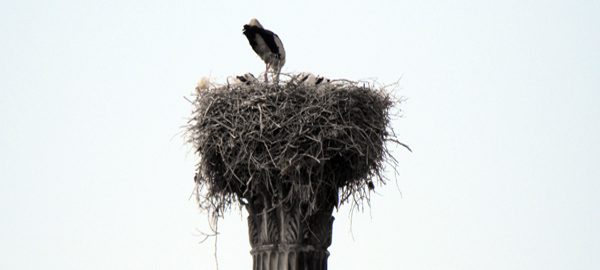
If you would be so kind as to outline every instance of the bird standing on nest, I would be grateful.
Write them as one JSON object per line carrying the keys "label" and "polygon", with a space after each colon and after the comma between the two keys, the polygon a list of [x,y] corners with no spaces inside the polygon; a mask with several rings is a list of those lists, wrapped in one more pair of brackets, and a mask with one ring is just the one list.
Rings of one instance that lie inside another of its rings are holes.
{"label": "bird standing on nest", "polygon": [[281,69],[285,63],[285,51],[282,43],[277,34],[263,28],[256,18],[252,18],[248,24],[244,25],[243,33],[247,38],[252,48],[257,54],[266,64],[265,77],[265,82],[267,82],[267,74],[270,67],[275,72],[274,81],[278,82]]}

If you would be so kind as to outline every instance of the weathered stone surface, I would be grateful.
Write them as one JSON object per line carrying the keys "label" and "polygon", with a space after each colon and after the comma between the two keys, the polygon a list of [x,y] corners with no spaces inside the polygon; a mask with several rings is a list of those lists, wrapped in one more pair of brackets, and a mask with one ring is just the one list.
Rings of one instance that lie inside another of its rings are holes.
{"label": "weathered stone surface", "polygon": [[305,207],[298,203],[288,204],[283,203],[271,206],[272,198],[257,197],[250,201],[246,208],[249,212],[248,223],[250,244],[252,248],[250,252],[253,258],[253,270],[322,270],[327,269],[327,261],[329,254],[327,248],[332,244],[332,227],[334,219],[332,215],[333,205],[324,207],[310,215],[306,215]]}

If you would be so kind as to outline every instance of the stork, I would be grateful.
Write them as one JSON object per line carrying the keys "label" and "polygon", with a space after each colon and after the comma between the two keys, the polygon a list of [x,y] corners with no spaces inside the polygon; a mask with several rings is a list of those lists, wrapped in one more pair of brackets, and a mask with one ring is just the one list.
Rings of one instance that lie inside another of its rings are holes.
{"label": "stork", "polygon": [[234,79],[234,83],[238,84],[249,85],[253,84],[257,82],[257,80],[252,73],[244,73],[246,74],[235,76]]}
{"label": "stork", "polygon": [[257,54],[266,64],[265,77],[265,82],[267,82],[267,74],[270,67],[275,73],[274,79],[277,83],[281,69],[285,63],[285,51],[282,43],[277,34],[276,34],[269,30],[263,28],[256,18],[252,18],[249,23],[244,25],[243,33],[247,38],[252,48]]}
{"label": "stork", "polygon": [[326,84],[330,82],[330,79],[327,78],[319,75],[315,75],[309,72],[301,72],[297,77],[298,79],[298,83],[308,85],[319,85]]}

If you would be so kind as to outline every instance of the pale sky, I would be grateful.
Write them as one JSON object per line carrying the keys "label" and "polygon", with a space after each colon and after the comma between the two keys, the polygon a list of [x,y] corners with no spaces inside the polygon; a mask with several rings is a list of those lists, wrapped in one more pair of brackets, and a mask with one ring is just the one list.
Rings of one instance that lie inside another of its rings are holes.
{"label": "pale sky", "polygon": [[[401,79],[398,94],[409,99],[401,105],[403,116],[392,123],[401,141],[411,146],[413,153],[394,147],[398,176],[389,167],[386,174],[392,180],[372,195],[371,210],[349,216],[349,206],[341,207],[336,216],[328,269],[593,269],[600,265],[600,5],[595,1],[342,1],[263,2],[233,3],[206,1],[159,2],[155,1],[3,1],[0,5],[0,210],[0,269],[215,269],[213,239],[201,244],[197,230],[208,231],[206,220],[192,197],[195,157],[179,134],[192,110],[185,98],[202,75],[222,83],[227,76],[251,72],[257,75],[265,68],[242,34],[242,26],[254,17],[280,37],[288,54],[284,72],[308,71],[329,77],[356,80],[376,77],[383,85]],[[219,269],[252,269],[245,212],[233,211],[219,225],[218,251]]]}

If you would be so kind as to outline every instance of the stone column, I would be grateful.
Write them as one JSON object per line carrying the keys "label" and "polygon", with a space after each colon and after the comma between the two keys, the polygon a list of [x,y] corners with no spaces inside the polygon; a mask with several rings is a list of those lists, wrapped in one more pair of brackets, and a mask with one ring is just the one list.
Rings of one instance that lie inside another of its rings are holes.
{"label": "stone column", "polygon": [[297,203],[280,203],[272,206],[272,198],[266,199],[262,196],[257,196],[245,206],[249,213],[248,222],[250,243],[252,248],[250,252],[253,258],[253,270],[326,270],[329,253],[327,249],[332,243],[332,226],[334,219],[332,215],[333,209],[333,203],[307,216],[308,206]]}

